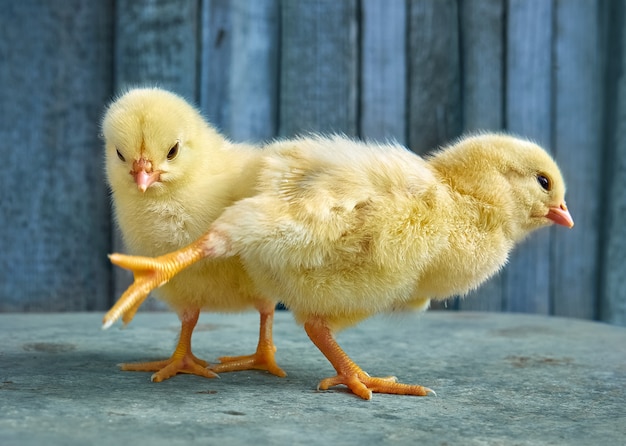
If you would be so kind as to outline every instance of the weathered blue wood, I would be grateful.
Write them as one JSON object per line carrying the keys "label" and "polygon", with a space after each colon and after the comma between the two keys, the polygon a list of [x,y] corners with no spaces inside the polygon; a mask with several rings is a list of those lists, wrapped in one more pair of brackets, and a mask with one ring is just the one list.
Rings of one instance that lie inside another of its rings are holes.
{"label": "weathered blue wood", "polygon": [[626,207],[626,87],[622,73],[626,72],[625,5],[621,0],[410,0],[400,1],[198,0],[120,0],[114,3],[72,0],[59,7],[39,0],[5,1],[0,21],[0,132],[6,174],[0,180],[4,193],[0,207],[4,230],[0,236],[0,310],[104,309],[118,297],[130,279],[119,279],[126,272],[109,266],[105,253],[122,248],[118,240],[111,246],[111,223],[102,167],[102,143],[97,137],[104,104],[117,92],[134,85],[160,85],[199,103],[206,116],[232,139],[260,140],[310,131],[337,131],[373,139],[395,138],[421,153],[455,138],[460,132],[502,128],[536,140],[554,152],[568,183],[568,202],[577,225],[571,232],[560,227],[538,233],[516,251],[504,273],[452,308],[524,311],[600,319],[626,325],[626,232],[622,223]]}
{"label": "weathered blue wood", "polygon": [[462,71],[462,94],[463,128],[464,132],[470,132],[482,130],[500,130],[504,128],[504,58],[505,50],[504,30],[505,22],[504,0],[461,0],[459,4],[460,12],[460,32]]}
{"label": "weathered blue wood", "polygon": [[136,86],[157,86],[171,90],[191,100],[196,100],[197,76],[197,29],[196,18],[198,14],[196,3],[183,0],[118,0],[116,4],[114,73],[117,91]]}
{"label": "weathered blue wood", "polygon": [[61,7],[53,2],[23,0],[3,2],[0,24],[0,133],[3,173],[0,177],[2,230],[0,236],[0,311],[56,311],[101,309],[107,306],[110,294],[109,283],[110,268],[106,255],[110,248],[110,218],[103,173],[98,124],[101,111],[111,90],[112,10],[109,2],[67,1]]}
{"label": "weathered blue wood", "polygon": [[461,129],[460,55],[458,41],[458,13],[457,2],[453,0],[432,1],[428,0],[409,0],[408,36],[409,72],[408,76],[409,82],[408,139],[409,147],[417,153],[424,153],[459,136]]}
{"label": "weathered blue wood", "polygon": [[287,137],[306,132],[341,133],[351,136],[358,133],[358,81],[357,0],[320,0],[316,1],[281,1],[280,113],[279,135]]}
{"label": "weathered blue wood", "polygon": [[[515,134],[532,139],[548,149],[552,146],[552,40],[553,0],[509,0],[507,16],[506,83],[506,103],[505,116],[507,129]],[[545,229],[534,234],[512,253],[510,262],[505,271],[505,310],[546,314],[550,314],[551,276],[550,262],[551,244],[550,230]]]}
{"label": "weathered blue wood", "polygon": [[[460,22],[460,33],[462,69],[462,109],[463,129],[465,133],[483,130],[502,130],[504,125],[504,29],[505,21],[504,0],[463,0],[459,2]],[[478,289],[459,301],[457,307],[462,310],[499,311],[503,310],[504,274],[498,274]]]}
{"label": "weathered blue wood", "polygon": [[246,141],[257,142],[273,138],[277,133],[278,112],[279,26],[280,12],[278,0],[233,0],[232,5],[232,44],[231,65],[228,90],[229,94],[230,112],[225,130],[229,136],[237,141]]}
{"label": "weathered blue wood", "polygon": [[200,0],[200,30],[199,77],[199,93],[201,109],[210,122],[219,129],[226,133],[229,126],[230,111],[231,103],[229,93],[229,81],[231,74],[232,38],[232,4],[230,0]]}
{"label": "weathered blue wood", "polygon": [[600,307],[600,316],[603,321],[626,326],[626,226],[624,222],[626,214],[626,75],[626,11],[626,7],[622,1],[612,1],[610,5],[609,15],[610,19],[610,31],[607,48],[610,55],[608,68],[609,72],[607,77],[609,84],[606,95],[608,103],[606,119],[607,126],[605,169],[604,174],[605,181],[602,186],[606,198],[602,202],[602,214],[605,218],[603,227],[605,231],[601,261],[602,269],[602,279]]}
{"label": "weathered blue wood", "polygon": [[361,4],[361,71],[360,112],[360,136],[365,139],[381,141],[392,139],[404,145],[407,139],[407,128],[406,124],[407,106],[406,96],[407,88],[407,56],[406,31],[407,9],[406,2],[382,0],[363,0]]}
{"label": "weathered blue wood", "polygon": [[554,59],[554,149],[557,160],[568,183],[567,201],[575,221],[575,228],[571,231],[555,228],[552,235],[551,284],[553,295],[553,315],[592,319],[596,317],[596,299],[599,286],[598,249],[601,216],[603,212],[600,202],[602,197],[601,170],[604,135],[603,129],[605,53],[601,45],[603,33],[606,27],[598,4],[587,0],[558,0],[555,4]]}

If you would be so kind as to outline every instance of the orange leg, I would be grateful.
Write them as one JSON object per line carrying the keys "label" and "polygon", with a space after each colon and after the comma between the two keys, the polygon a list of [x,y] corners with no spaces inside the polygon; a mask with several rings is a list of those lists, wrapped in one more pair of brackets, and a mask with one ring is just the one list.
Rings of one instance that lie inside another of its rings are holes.
{"label": "orange leg", "polygon": [[103,329],[109,328],[118,318],[122,317],[124,324],[130,323],[137,310],[152,290],[166,283],[179,272],[194,263],[213,252],[204,249],[205,239],[201,238],[195,242],[177,251],[155,258],[125,255],[121,254],[111,254],[109,257],[112,263],[132,271],[134,276],[134,281],[110,310],[106,314],[103,319]]}
{"label": "orange leg", "polygon": [[315,317],[308,319],[304,326],[306,332],[312,341],[326,357],[337,371],[337,376],[324,379],[318,385],[318,390],[326,390],[331,387],[342,384],[347,386],[352,392],[364,399],[369,400],[372,396],[372,392],[421,396],[425,396],[435,392],[425,387],[398,383],[396,377],[371,377],[349,358],[347,354],[343,351],[334,338],[329,327],[323,319]]}
{"label": "orange leg", "polygon": [[217,373],[255,369],[267,371],[274,375],[285,378],[286,374],[275,362],[275,354],[276,348],[273,343],[272,332],[274,309],[274,303],[263,301],[257,304],[257,308],[260,314],[260,330],[257,348],[255,353],[251,355],[241,356],[227,356],[218,358],[221,363],[210,368]]}
{"label": "orange leg", "polygon": [[199,309],[192,309],[184,312],[181,317],[182,326],[179,341],[173,355],[168,359],[159,361],[140,363],[127,363],[121,365],[121,369],[127,371],[155,371],[151,378],[152,382],[160,382],[180,373],[194,374],[208,378],[218,377],[215,373],[207,369],[208,362],[199,359],[191,353],[191,337],[199,317]]}

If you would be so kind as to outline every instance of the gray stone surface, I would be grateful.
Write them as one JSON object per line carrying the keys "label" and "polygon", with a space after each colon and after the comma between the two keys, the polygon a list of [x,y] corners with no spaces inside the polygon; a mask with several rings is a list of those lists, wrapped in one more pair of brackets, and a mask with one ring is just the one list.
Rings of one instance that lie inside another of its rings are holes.
{"label": "gray stone surface", "polygon": [[[274,330],[278,363],[289,373],[285,379],[254,371],[222,374],[220,380],[180,375],[162,383],[150,383],[149,373],[120,372],[116,363],[165,357],[171,354],[178,329],[177,316],[167,313],[140,313],[126,329],[99,330],[102,314],[0,314],[0,445],[97,445],[286,444],[310,444],[561,445],[624,444],[626,433],[626,329],[598,323],[538,316],[503,314],[432,312],[420,315],[378,317],[339,334],[338,341],[364,369],[377,376],[396,375],[402,382],[422,384],[436,390],[438,397],[416,397],[374,394],[372,401],[361,400],[341,388],[323,392],[314,390],[319,379],[331,375],[334,370],[286,312],[279,312]],[[221,355],[250,353],[256,344],[257,316],[253,313],[241,315],[202,314],[194,339],[194,352],[210,361]]]}

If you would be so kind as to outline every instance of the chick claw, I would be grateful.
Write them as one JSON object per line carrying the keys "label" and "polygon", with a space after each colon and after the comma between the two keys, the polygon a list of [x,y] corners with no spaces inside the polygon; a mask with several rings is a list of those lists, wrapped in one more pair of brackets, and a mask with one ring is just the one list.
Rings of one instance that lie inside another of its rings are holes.
{"label": "chick claw", "polygon": [[260,301],[256,305],[260,315],[260,325],[258,345],[255,353],[251,355],[241,356],[226,356],[218,358],[221,363],[210,368],[217,373],[254,369],[259,370],[265,370],[274,375],[280,377],[285,377],[286,373],[278,366],[275,360],[276,347],[273,343],[272,336],[272,329],[274,313],[274,305],[272,302]]}
{"label": "chick claw", "polygon": [[305,331],[311,340],[327,358],[336,370],[337,376],[323,379],[318,385],[318,390],[325,390],[337,385],[345,385],[354,393],[363,399],[370,400],[373,392],[380,393],[422,396],[436,393],[430,389],[417,385],[399,384],[396,377],[371,377],[365,372],[343,351],[334,338],[328,323],[323,317],[311,317],[304,324]]}
{"label": "chick claw", "polygon": [[119,364],[122,371],[152,371],[156,372],[151,377],[151,382],[161,382],[179,373],[192,374],[209,378],[215,378],[219,376],[207,368],[208,363],[196,357],[189,352],[187,355],[177,358],[175,356],[166,360],[142,363],[129,363]]}
{"label": "chick claw", "polygon": [[190,245],[177,251],[155,258],[125,255],[116,253],[109,255],[110,261],[114,264],[133,272],[134,281],[110,310],[106,314],[103,319],[103,328],[107,329],[117,320],[122,317],[124,324],[128,324],[133,318],[137,310],[152,290],[161,286],[166,283],[179,272],[203,257],[203,249],[199,243]]}
{"label": "chick claw", "polygon": [[152,371],[156,372],[151,377],[151,381],[156,382],[161,382],[179,373],[192,374],[209,378],[214,378],[219,376],[207,369],[208,363],[198,358],[192,353],[191,346],[191,340],[193,332],[198,320],[200,312],[198,308],[189,308],[180,314],[181,322],[181,328],[179,340],[176,349],[169,359],[151,362],[141,363],[133,363],[121,364],[121,370],[126,371]]}
{"label": "chick claw", "polygon": [[279,377],[284,377],[287,375],[277,364],[274,358],[274,354],[276,350],[275,345],[267,348],[259,348],[254,354],[241,356],[225,356],[218,358],[221,363],[211,367],[211,370],[217,373],[254,369],[267,371],[272,374]]}
{"label": "chick claw", "polygon": [[339,385],[346,385],[353,393],[362,398],[367,400],[371,399],[373,393],[399,394],[403,395],[426,396],[429,394],[436,394],[432,389],[417,385],[411,385],[398,383],[396,377],[370,377],[366,372],[360,371],[351,375],[338,375],[323,379],[318,385],[317,390],[327,390],[331,387]]}

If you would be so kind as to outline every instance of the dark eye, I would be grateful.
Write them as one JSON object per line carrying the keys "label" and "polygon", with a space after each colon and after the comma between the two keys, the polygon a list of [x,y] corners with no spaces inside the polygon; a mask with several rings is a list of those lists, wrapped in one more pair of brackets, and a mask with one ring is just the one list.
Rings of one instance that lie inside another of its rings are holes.
{"label": "dark eye", "polygon": [[171,161],[172,160],[178,155],[179,149],[179,142],[176,142],[176,143],[169,151],[167,155],[167,159]]}
{"label": "dark eye", "polygon": [[548,177],[544,175],[540,174],[537,176],[537,180],[540,185],[544,190],[549,191],[551,190],[551,183]]}
{"label": "dark eye", "polygon": [[125,162],[125,158],[124,157],[118,149],[116,149],[116,152],[119,159],[123,162]]}

